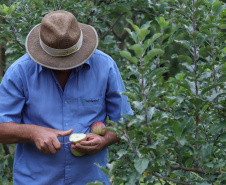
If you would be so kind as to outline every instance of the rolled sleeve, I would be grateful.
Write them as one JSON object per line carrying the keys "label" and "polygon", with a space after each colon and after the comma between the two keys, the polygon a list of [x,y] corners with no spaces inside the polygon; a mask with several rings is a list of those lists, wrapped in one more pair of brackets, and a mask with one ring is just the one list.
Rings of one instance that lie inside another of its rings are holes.
{"label": "rolled sleeve", "polygon": [[18,71],[14,70],[12,66],[6,73],[0,85],[0,123],[9,122],[14,122],[21,123],[22,119],[21,117],[23,106],[24,106],[25,98],[23,94],[23,85],[22,80],[18,74]]}

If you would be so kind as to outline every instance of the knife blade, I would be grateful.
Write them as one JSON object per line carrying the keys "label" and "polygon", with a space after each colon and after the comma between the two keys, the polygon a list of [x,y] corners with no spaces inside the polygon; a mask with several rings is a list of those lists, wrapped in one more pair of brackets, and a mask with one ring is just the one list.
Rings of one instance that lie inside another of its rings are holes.
{"label": "knife blade", "polygon": [[61,143],[59,144],[67,144],[71,143],[70,140],[69,142]]}

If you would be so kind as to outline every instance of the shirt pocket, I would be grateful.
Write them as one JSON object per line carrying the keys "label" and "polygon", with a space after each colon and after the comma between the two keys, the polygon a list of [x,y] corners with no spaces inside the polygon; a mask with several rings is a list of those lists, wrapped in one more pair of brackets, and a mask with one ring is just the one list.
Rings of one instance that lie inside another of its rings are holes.
{"label": "shirt pocket", "polygon": [[81,97],[79,100],[79,108],[78,113],[79,111],[79,117],[78,115],[80,125],[86,126],[90,127],[91,123],[97,120],[104,120],[104,119],[106,116],[106,109],[105,100],[105,96],[100,96],[98,97]]}
{"label": "shirt pocket", "polygon": [[83,107],[94,107],[103,106],[105,103],[105,97],[101,96],[99,97],[82,97],[80,100],[80,101],[81,104],[79,104]]}

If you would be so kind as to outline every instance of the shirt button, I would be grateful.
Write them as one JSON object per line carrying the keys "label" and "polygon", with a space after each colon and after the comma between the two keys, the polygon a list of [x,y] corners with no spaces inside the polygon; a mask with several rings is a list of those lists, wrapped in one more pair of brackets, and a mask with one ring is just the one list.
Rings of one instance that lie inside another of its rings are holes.
{"label": "shirt button", "polygon": [[68,123],[65,123],[65,126],[68,126]]}
{"label": "shirt button", "polygon": [[65,104],[67,104],[67,101],[65,101]]}

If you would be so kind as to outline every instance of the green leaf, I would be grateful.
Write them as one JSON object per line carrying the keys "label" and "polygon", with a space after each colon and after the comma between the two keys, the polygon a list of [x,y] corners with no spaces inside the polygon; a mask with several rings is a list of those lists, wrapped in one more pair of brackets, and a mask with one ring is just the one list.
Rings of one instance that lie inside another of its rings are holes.
{"label": "green leaf", "polygon": [[[150,72],[149,76],[151,79],[155,77],[156,78],[160,77],[161,76],[165,73],[166,73],[166,70],[163,68],[158,68]],[[147,67],[148,67],[148,65],[144,65]]]}
{"label": "green leaf", "polygon": [[215,23],[211,23],[209,24],[205,24],[200,27],[200,31],[202,31],[206,29],[215,28],[220,28],[220,25],[219,25]]}
{"label": "green leaf", "polygon": [[200,56],[201,55],[203,55],[207,54],[208,56],[208,52],[210,52],[213,48],[210,46],[205,46],[207,47],[202,47],[199,51]]}
{"label": "green leaf", "polygon": [[146,24],[145,24],[140,28],[132,22],[132,20],[127,19],[127,21],[131,24],[137,35],[139,39],[139,41],[143,41],[145,38],[150,32],[150,30],[148,30],[150,26],[151,21],[146,22]]}
{"label": "green leaf", "polygon": [[190,24],[188,20],[181,18],[177,18],[173,20],[175,21],[175,22],[183,24],[187,26],[191,25]]}
{"label": "green leaf", "polygon": [[135,108],[139,110],[143,110],[144,106],[143,107],[143,102],[139,101],[133,101],[133,104]]}
{"label": "green leaf", "polygon": [[94,182],[85,184],[88,185],[104,185],[104,183],[97,181]]}
{"label": "green leaf", "polygon": [[197,9],[200,5],[204,4],[204,1],[202,0],[197,0],[194,5]]}
{"label": "green leaf", "polygon": [[141,46],[138,44],[136,44],[129,47],[129,49],[132,49],[140,58],[143,54],[143,52]]}
{"label": "green leaf", "polygon": [[[194,81],[189,81],[191,80],[186,79],[188,86],[189,84],[190,90],[194,95],[198,95],[196,93],[196,86]],[[198,93],[199,95],[199,92]]]}
{"label": "green leaf", "polygon": [[153,21],[148,21],[140,27],[142,28],[140,29],[149,29],[151,25],[151,22]]}
{"label": "green leaf", "polygon": [[152,43],[163,35],[162,33],[158,33],[154,34],[151,38],[152,39],[147,39],[144,43],[144,49],[146,50]]}
{"label": "green leaf", "polygon": [[223,2],[216,0],[218,1],[216,1],[212,4],[213,8],[211,9],[215,12],[222,4],[223,6]]}
{"label": "green leaf", "polygon": [[185,88],[189,90],[190,90],[190,88],[188,84],[184,82],[181,82],[178,80],[171,78],[169,82],[176,84]]}
{"label": "green leaf", "polygon": [[177,74],[176,77],[177,80],[182,81],[184,77],[186,74],[187,73],[182,73],[184,72]]}
{"label": "green leaf", "polygon": [[211,85],[209,87],[205,88],[201,91],[202,96],[203,95],[207,92],[216,87],[219,86],[224,85],[222,83],[219,83]]}
{"label": "green leaf", "polygon": [[149,162],[149,160],[147,159],[142,159],[138,158],[134,160],[134,166],[137,171],[141,174],[147,169]]}
{"label": "green leaf", "polygon": [[120,94],[128,96],[131,100],[136,100],[136,97],[134,93],[127,92],[123,92]]}
{"label": "green leaf", "polygon": [[179,56],[176,54],[175,54],[171,56],[173,57],[171,58],[178,58],[178,59],[188,63],[191,64],[194,62],[192,60],[191,57],[183,55],[179,55]]}
{"label": "green leaf", "polygon": [[133,120],[137,118],[135,117],[137,116],[128,114],[123,114],[123,116],[125,119],[131,121],[129,120]]}
{"label": "green leaf", "polygon": [[222,128],[223,130],[226,126],[226,121],[223,121],[217,124],[212,125],[209,131],[209,133],[214,134],[212,133],[217,133],[221,131]]}
{"label": "green leaf", "polygon": [[128,13],[130,16],[132,13],[129,8],[129,7],[124,6],[122,5],[123,6],[118,6],[115,10],[119,12],[120,10],[121,13],[124,12]]}
{"label": "green leaf", "polygon": [[180,44],[189,50],[190,50],[191,45],[189,41],[185,40],[173,40],[177,43]]}
{"label": "green leaf", "polygon": [[137,35],[128,28],[124,28],[130,35],[132,39],[133,39],[136,44],[138,40]]}
{"label": "green leaf", "polygon": [[134,24],[132,20],[128,19],[126,19],[132,26],[136,33],[138,34],[140,30],[138,26]]}
{"label": "green leaf", "polygon": [[150,32],[148,29],[141,29],[138,34],[138,37],[140,41],[143,41],[145,38]]}
{"label": "green leaf", "polygon": [[156,17],[155,20],[157,21],[161,28],[162,31],[167,25],[168,24],[167,21],[164,21],[166,20],[162,17]]}
{"label": "green leaf", "polygon": [[221,12],[226,9],[226,4],[225,4],[221,6],[220,6],[217,8],[216,9],[214,12],[214,15],[218,16],[218,14],[219,16]]}
{"label": "green leaf", "polygon": [[181,137],[180,139],[177,139],[178,143],[183,146],[187,143],[187,141],[185,137]]}
{"label": "green leaf", "polygon": [[148,111],[147,110],[147,114],[148,120],[151,120],[155,112],[155,107],[150,107]]}
{"label": "green leaf", "polygon": [[138,61],[136,57],[132,57],[130,53],[131,52],[125,51],[120,51],[120,54],[128,59],[133,63],[136,65],[137,65]]}
{"label": "green leaf", "polygon": [[144,75],[145,73],[149,68],[145,67],[139,67],[138,70],[140,74]]}
{"label": "green leaf", "polygon": [[[105,168],[101,166],[97,163],[93,163],[100,168],[106,175],[109,175],[109,171]],[[98,185],[99,185],[99,184],[98,183]]]}
{"label": "green leaf", "polygon": [[216,98],[222,95],[226,95],[226,91],[225,93],[224,91],[216,93],[214,90],[211,96],[212,97],[206,98],[210,101],[212,101]]}
{"label": "green leaf", "polygon": [[204,13],[205,12],[201,9],[197,9],[194,13],[193,16],[197,19],[195,20],[199,19],[200,15]]}
{"label": "green leaf", "polygon": [[136,183],[135,183],[137,179],[139,176],[138,177],[139,174],[135,171],[133,172],[132,173],[128,175],[129,181],[128,179],[127,183],[124,184],[126,185],[136,185]]}
{"label": "green leaf", "polygon": [[91,7],[95,6],[94,5],[94,2],[90,1],[89,2]]}
{"label": "green leaf", "polygon": [[[205,181],[201,183],[196,183],[196,185],[213,185],[211,184],[206,181]],[[192,173],[195,174],[199,179],[200,177],[203,181],[204,179],[196,173]]]}
{"label": "green leaf", "polygon": [[202,113],[203,111],[204,113],[209,106],[208,102],[207,104],[204,105],[202,109]]}
{"label": "green leaf", "polygon": [[172,120],[171,122],[173,132],[174,130],[175,135],[179,140],[180,138],[182,133],[182,129],[180,123],[175,120]]}
{"label": "green leaf", "polygon": [[160,49],[154,49],[150,50],[144,58],[144,61],[147,62],[153,58],[154,57],[158,56],[162,56],[164,53],[164,51]]}
{"label": "green leaf", "polygon": [[119,157],[120,158],[124,155],[128,153],[128,151],[124,149],[120,149],[117,153],[117,154]]}
{"label": "green leaf", "polygon": [[222,142],[226,142],[226,134],[222,134],[219,138],[220,141]]}

